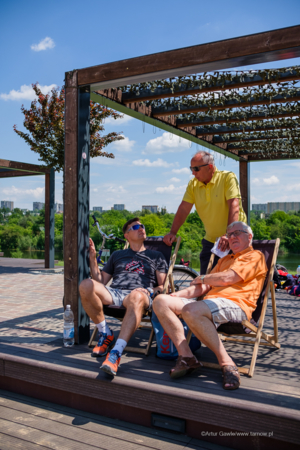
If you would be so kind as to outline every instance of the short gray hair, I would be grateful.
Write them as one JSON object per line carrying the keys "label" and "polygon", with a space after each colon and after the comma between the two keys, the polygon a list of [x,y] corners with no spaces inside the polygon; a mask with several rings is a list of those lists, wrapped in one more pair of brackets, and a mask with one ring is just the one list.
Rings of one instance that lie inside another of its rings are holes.
{"label": "short gray hair", "polygon": [[214,159],[213,155],[208,152],[204,151],[197,151],[193,157],[200,156],[205,164],[210,164],[215,165]]}
{"label": "short gray hair", "polygon": [[227,226],[227,231],[230,230],[233,226],[238,225],[245,231],[250,235],[252,236],[251,239],[250,244],[252,244],[253,236],[253,232],[250,226],[245,223],[241,221],[234,221],[236,222],[232,222],[231,224]]}

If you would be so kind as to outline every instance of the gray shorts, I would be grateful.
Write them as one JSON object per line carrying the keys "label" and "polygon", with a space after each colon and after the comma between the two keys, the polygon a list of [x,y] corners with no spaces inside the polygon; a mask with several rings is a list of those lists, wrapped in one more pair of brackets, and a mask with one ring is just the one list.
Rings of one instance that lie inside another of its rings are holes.
{"label": "gray shorts", "polygon": [[[214,298],[202,300],[200,301],[205,302],[210,309],[215,326],[218,328],[221,324],[229,322],[241,323],[242,321],[247,319],[246,313],[234,302],[228,299],[224,298]],[[191,303],[197,301],[194,299],[187,299],[181,298],[184,304]]]}
{"label": "gray shorts", "polygon": [[[126,296],[133,292],[132,290],[123,290],[115,288],[110,288],[112,287],[105,286],[105,287],[111,295],[113,300],[113,305],[119,307],[123,305],[123,302]],[[153,299],[148,296],[149,300],[149,306],[147,309],[147,310],[151,310],[152,308]]]}

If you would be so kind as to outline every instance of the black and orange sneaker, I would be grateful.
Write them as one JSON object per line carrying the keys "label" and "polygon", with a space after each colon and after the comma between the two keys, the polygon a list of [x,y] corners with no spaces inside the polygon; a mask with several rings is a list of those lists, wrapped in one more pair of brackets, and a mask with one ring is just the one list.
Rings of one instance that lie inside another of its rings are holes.
{"label": "black and orange sneaker", "polygon": [[108,335],[105,333],[100,333],[100,336],[97,344],[94,348],[92,352],[92,356],[95,357],[101,356],[105,356],[115,343],[115,341],[114,334]]}
{"label": "black and orange sneaker", "polygon": [[100,368],[100,370],[101,370],[107,373],[107,374],[115,376],[117,373],[118,367],[120,363],[121,357],[120,353],[116,350],[112,350],[107,356],[105,361]]}

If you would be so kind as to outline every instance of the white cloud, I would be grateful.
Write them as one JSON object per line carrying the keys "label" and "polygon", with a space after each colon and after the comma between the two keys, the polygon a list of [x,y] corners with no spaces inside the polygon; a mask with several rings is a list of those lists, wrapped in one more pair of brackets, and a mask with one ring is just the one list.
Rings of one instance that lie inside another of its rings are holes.
{"label": "white cloud", "polygon": [[260,186],[263,185],[274,185],[279,183],[280,182],[278,178],[274,175],[273,175],[268,178],[260,179],[258,178],[254,178],[252,181],[252,185]]}
{"label": "white cloud", "polygon": [[148,159],[144,159],[136,160],[133,161],[133,165],[137,166],[154,167],[164,167],[166,168],[174,166],[174,164],[172,163],[168,163],[160,158],[156,159],[158,160],[152,162]]}
{"label": "white cloud", "polygon": [[179,169],[173,169],[172,171],[173,173],[182,174],[190,174],[190,169],[186,168],[183,168]]}
{"label": "white cloud", "polygon": [[45,199],[45,188],[43,187],[38,187],[35,189],[21,189],[14,186],[12,186],[7,188],[3,188],[1,191],[4,195],[10,198],[10,200],[15,201],[19,201],[21,197],[22,198],[26,198],[26,200],[28,200],[28,196],[34,198],[35,200],[39,200],[44,201]]}
{"label": "white cloud", "polygon": [[116,194],[120,194],[127,193],[127,191],[122,187],[124,186],[120,186],[113,185],[106,187],[106,192],[110,192]]}
{"label": "white cloud", "polygon": [[178,182],[182,181],[178,178],[174,177],[169,180],[172,182]]}
{"label": "white cloud", "polygon": [[[14,89],[9,92],[9,94],[0,94],[0,98],[7,101],[8,100],[33,100],[37,98],[35,93],[31,85],[22,85],[20,89],[21,90],[16,91]],[[42,86],[38,84],[39,89],[41,90],[44,95],[46,95],[53,89],[57,87],[57,85],[56,84],[52,84],[48,86],[46,85]]]}
{"label": "white cloud", "polygon": [[146,147],[142,154],[159,154],[169,152],[180,152],[185,150],[185,149],[190,147],[190,142],[185,139],[180,138],[174,135],[167,132],[164,132],[162,136],[152,139],[146,144]]}
{"label": "white cloud", "polygon": [[264,184],[268,185],[272,185],[277,184],[279,183],[279,179],[274,175],[269,178],[264,178],[263,180]]}
{"label": "white cloud", "polygon": [[52,38],[48,37],[46,37],[37,44],[30,45],[32,50],[37,52],[42,51],[56,47],[55,46],[55,44]]}
{"label": "white cloud", "polygon": [[114,119],[113,117],[110,117],[106,119],[105,118],[104,125],[117,126],[127,125],[133,118],[133,117],[124,114],[123,118]]}
{"label": "white cloud", "polygon": [[285,186],[285,190],[290,191],[299,191],[300,187],[300,183],[296,183],[298,184],[287,185]]}
{"label": "white cloud", "polygon": [[172,184],[168,185],[170,186],[160,187],[159,187],[155,189],[157,193],[173,193],[184,192],[186,185],[181,186],[177,187],[176,187]]}
{"label": "white cloud", "polygon": [[123,135],[124,139],[117,141],[116,140],[113,144],[116,149],[120,151],[126,152],[130,152],[135,143],[135,141],[133,140],[131,140],[127,137]]}

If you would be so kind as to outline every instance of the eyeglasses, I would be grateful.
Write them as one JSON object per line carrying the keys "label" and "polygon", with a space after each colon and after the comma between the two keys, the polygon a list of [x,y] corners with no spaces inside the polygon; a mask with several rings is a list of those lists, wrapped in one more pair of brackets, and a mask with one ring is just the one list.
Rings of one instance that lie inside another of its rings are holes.
{"label": "eyeglasses", "polygon": [[127,230],[127,233],[132,230],[138,230],[140,228],[145,229],[145,226],[142,224],[136,224],[134,225]]}
{"label": "eyeglasses", "polygon": [[198,172],[202,166],[203,167],[208,165],[210,164],[203,164],[205,165],[196,166],[192,167],[191,165],[190,169],[193,173],[194,170],[194,172]]}
{"label": "eyeglasses", "polygon": [[241,233],[244,233],[249,234],[246,231],[242,230],[236,230],[236,231],[229,233],[226,234],[226,237],[229,239],[233,238],[231,237],[236,237],[240,236]]}

